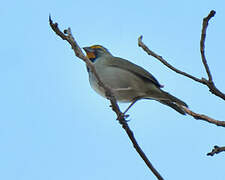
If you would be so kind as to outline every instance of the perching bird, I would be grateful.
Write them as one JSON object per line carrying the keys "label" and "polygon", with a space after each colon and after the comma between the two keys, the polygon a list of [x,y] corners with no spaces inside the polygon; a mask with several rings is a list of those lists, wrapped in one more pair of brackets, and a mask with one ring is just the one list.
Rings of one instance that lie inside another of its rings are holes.
{"label": "perching bird", "polygon": [[[107,49],[100,45],[95,45],[83,48],[86,53],[88,58],[92,61],[98,75],[103,83],[107,85],[111,90],[117,101],[122,102],[131,102],[131,104],[126,111],[138,100],[143,99],[151,99],[155,100],[172,108],[181,114],[185,115],[184,111],[179,105],[187,107],[187,104],[181,100],[164,91],[160,88],[164,87],[158,82],[154,76],[147,71],[141,67],[127,60],[118,57],[114,57]],[[99,86],[95,77],[91,71],[87,68],[89,75],[89,79],[91,87],[98,93],[105,98],[105,93],[103,88]]]}

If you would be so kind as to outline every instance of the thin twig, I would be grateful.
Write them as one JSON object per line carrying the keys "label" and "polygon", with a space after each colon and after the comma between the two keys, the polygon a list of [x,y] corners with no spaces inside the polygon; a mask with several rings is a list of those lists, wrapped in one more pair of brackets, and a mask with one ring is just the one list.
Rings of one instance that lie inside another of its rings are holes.
{"label": "thin twig", "polygon": [[70,27],[66,30],[64,30],[64,34],[58,27],[58,23],[53,23],[50,16],[49,17],[49,22],[51,27],[54,32],[64,40],[66,40],[71,46],[76,56],[84,61],[90,70],[92,71],[96,78],[100,86],[105,90],[105,94],[108,99],[110,100],[112,109],[117,115],[117,119],[118,119],[123,128],[126,132],[129,138],[132,142],[134,147],[138,153],[144,161],[149,168],[157,178],[159,180],[163,180],[163,178],[150,162],[147,157],[138,144],[135,138],[133,133],[129,127],[125,119],[125,115],[121,112],[114,96],[110,88],[105,85],[101,80],[96,71],[93,65],[89,59],[84,55],[79,46],[72,35]]}
{"label": "thin twig", "polygon": [[212,155],[217,154],[221,152],[225,151],[225,145],[224,147],[220,147],[215,145],[214,148],[213,150],[212,148],[212,151],[208,153],[207,152],[207,156],[214,156]]}
{"label": "thin twig", "polygon": [[157,54],[151,50],[144,44],[142,40],[143,38],[143,36],[140,36],[138,39],[138,46],[142,48],[147,54],[152,56],[159,60],[162,63],[169,68],[177,73],[185,76],[189,78],[194,80],[195,81],[202,83],[203,83],[205,82],[200,79],[191,75],[176,68],[170,64],[161,56]]}
{"label": "thin twig", "polygon": [[225,127],[225,121],[222,121],[216,120],[210,117],[203,114],[199,114],[192,111],[186,107],[182,106],[181,108],[183,108],[185,112],[193,117],[197,120],[203,120],[210,123],[215,124],[215,125]]}
{"label": "thin twig", "polygon": [[200,43],[200,49],[202,61],[204,65],[205,69],[207,73],[209,82],[212,82],[212,76],[208,65],[207,62],[205,55],[205,46],[206,32],[208,25],[209,20],[214,16],[216,12],[212,10],[208,15],[208,16],[203,19],[202,28],[201,38]]}
{"label": "thin twig", "polygon": [[211,10],[207,17],[206,16],[203,20],[202,26],[202,30],[200,44],[200,49],[202,62],[204,66],[207,73],[208,79],[207,81],[205,78],[203,78],[201,79],[205,82],[205,86],[206,84],[210,90],[210,92],[221,98],[225,100],[225,94],[223,93],[218,89],[216,87],[213,81],[212,75],[209,68],[205,55],[205,46],[206,32],[208,25],[210,19],[215,16],[216,12],[213,10]]}

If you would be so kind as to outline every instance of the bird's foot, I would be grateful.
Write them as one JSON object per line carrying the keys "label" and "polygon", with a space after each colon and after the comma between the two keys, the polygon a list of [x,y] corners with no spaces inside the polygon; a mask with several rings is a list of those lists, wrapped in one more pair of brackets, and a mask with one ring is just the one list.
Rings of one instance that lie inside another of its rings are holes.
{"label": "bird's foot", "polygon": [[121,124],[129,122],[129,121],[131,121],[126,119],[130,116],[128,114],[122,113],[117,117],[117,119]]}

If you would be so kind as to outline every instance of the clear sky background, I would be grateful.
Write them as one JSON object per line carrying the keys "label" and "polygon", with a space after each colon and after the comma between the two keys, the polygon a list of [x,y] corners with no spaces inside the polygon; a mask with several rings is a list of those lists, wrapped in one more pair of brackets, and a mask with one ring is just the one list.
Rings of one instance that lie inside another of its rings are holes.
{"label": "clear sky background", "polygon": [[[211,94],[206,87],[173,72],[152,57],[148,56],[137,44],[138,37],[143,34],[143,41],[153,50],[161,55],[178,68],[200,78],[207,77],[200,58],[199,44],[202,20],[212,9],[216,10],[216,15],[210,22],[207,33],[206,46],[206,55],[215,82],[218,88],[225,92],[224,80],[225,76],[224,46],[225,38],[225,1],[220,0],[214,1],[193,0],[183,1],[152,1],[148,0],[130,1],[93,1],[89,0],[59,1],[5,1],[1,3],[0,12],[1,27],[0,64],[0,180],[113,180],[117,179],[142,180],[152,180],[156,179],[137,154],[124,131],[116,120],[116,116],[109,107],[109,102],[101,97],[92,90],[89,85],[85,64],[75,56],[69,45],[58,37],[50,28],[48,22],[48,16],[51,12],[52,19],[58,22],[61,29],[71,27],[74,36],[81,47],[96,44],[100,44],[108,48],[113,55],[125,58],[143,67],[149,71],[165,86],[165,90],[185,101],[193,111],[205,114],[219,120],[225,120],[225,102],[219,98]],[[129,124],[143,150],[165,179],[172,180],[188,180],[192,179],[217,180],[225,180],[225,152],[212,157],[207,157],[206,153],[210,152],[214,145],[225,145],[225,129],[205,122],[196,120],[189,116],[183,116],[171,109],[159,103],[147,100],[138,102],[129,112],[130,120]],[[121,108],[125,109],[128,104],[121,104]]]}

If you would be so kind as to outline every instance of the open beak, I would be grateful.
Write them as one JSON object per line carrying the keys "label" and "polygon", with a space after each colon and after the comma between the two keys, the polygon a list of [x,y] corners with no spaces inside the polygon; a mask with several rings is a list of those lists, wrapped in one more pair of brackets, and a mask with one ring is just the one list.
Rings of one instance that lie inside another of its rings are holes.
{"label": "open beak", "polygon": [[90,47],[85,47],[83,48],[86,53],[88,58],[91,59],[95,59],[96,57],[94,51],[95,53],[94,49],[93,49]]}

